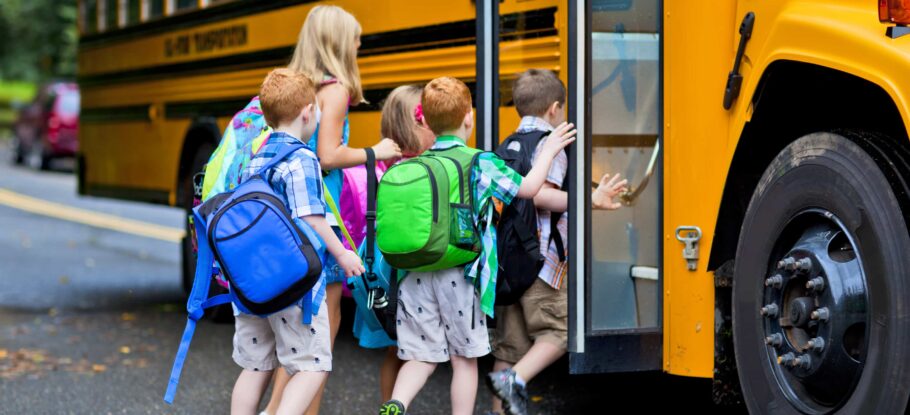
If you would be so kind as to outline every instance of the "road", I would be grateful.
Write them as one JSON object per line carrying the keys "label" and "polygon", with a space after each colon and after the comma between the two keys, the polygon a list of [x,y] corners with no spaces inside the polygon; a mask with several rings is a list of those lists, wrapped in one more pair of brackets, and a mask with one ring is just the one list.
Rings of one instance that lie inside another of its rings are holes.
{"label": "road", "polygon": [[[64,164],[59,171],[37,172],[10,165],[6,144],[0,140],[0,414],[227,414],[232,384],[239,370],[230,359],[233,326],[204,321],[197,329],[174,407],[163,404],[162,397],[174,354],[185,323],[179,268],[180,254],[176,238],[155,236],[155,230],[171,236],[182,231],[182,212],[169,207],[76,196],[76,179]],[[570,376],[564,359],[531,383],[532,413],[545,414],[605,413],[632,403],[639,413],[664,412],[667,403],[710,409],[710,382],[657,374]],[[330,377],[321,414],[375,414],[380,398],[376,381],[383,352],[358,348],[350,332],[351,303],[345,303],[345,317],[335,351],[334,371]],[[410,414],[444,414],[450,411],[448,392],[449,367],[441,366],[412,406]],[[476,407],[478,415],[489,408],[490,394],[481,383]],[[122,219],[141,221],[140,229],[126,232]],[[488,370],[492,362],[487,358],[481,360],[481,372]],[[63,212],[90,212],[71,217]]]}

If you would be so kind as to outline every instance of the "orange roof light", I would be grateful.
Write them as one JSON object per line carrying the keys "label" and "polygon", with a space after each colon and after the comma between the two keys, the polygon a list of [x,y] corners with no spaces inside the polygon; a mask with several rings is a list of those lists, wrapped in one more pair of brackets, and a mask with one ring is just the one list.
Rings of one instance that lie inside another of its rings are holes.
{"label": "orange roof light", "polygon": [[910,0],[878,0],[879,17],[881,22],[886,23],[893,23],[901,25],[905,25],[910,24]]}

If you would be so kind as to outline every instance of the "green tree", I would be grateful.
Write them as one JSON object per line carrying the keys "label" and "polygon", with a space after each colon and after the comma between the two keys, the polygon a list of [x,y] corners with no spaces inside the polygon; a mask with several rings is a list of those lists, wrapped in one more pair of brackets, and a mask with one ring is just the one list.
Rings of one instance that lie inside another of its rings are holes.
{"label": "green tree", "polygon": [[76,73],[76,51],[78,40],[76,21],[78,13],[75,0],[0,0],[0,80],[12,80],[34,82],[39,82],[52,78],[73,78]]}

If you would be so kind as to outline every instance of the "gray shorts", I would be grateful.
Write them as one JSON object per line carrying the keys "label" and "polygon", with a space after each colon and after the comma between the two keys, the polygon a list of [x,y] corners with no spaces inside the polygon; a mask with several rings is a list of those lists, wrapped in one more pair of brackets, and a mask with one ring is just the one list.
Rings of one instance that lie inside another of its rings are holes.
{"label": "gray shorts", "polygon": [[399,304],[397,313],[399,358],[403,360],[414,360],[428,362],[444,362],[449,360],[451,355],[473,358],[487,355],[491,350],[485,317],[480,308],[480,303],[473,285],[466,281],[462,267],[433,272],[411,272],[401,282],[399,288]]}
{"label": "gray shorts", "polygon": [[332,371],[332,361],[329,322],[327,306],[323,300],[319,307],[318,315],[314,315],[310,325],[303,325],[302,320],[302,309],[296,304],[265,318],[242,313],[235,317],[235,326],[233,359],[242,368],[253,371],[268,371],[276,369],[280,364],[291,374],[301,371]]}

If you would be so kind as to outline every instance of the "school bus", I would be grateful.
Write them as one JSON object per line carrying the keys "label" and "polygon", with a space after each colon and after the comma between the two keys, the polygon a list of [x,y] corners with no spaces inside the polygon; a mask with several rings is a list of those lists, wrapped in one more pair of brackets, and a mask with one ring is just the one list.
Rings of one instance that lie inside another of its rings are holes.
{"label": "school bus", "polygon": [[[567,84],[569,119],[579,126],[579,139],[569,150],[569,366],[572,373],[660,371],[673,375],[714,379],[713,397],[720,403],[741,402],[753,413],[903,413],[910,397],[910,277],[910,188],[910,107],[910,4],[905,0],[529,0],[420,2],[339,0],[332,2],[354,13],[365,29],[359,61],[369,104],[352,108],[352,146],[367,146],[379,139],[377,104],[392,87],[445,75],[458,76],[476,88],[477,146],[490,149],[517,124],[508,86],[515,73],[530,67],[554,69]],[[78,173],[80,193],[186,206],[190,195],[190,176],[204,164],[229,116],[244,106],[267,71],[288,61],[302,21],[316,1],[81,1],[80,79],[84,105]],[[602,212],[590,210],[591,183],[607,172],[621,172],[632,183],[621,211]]]}

